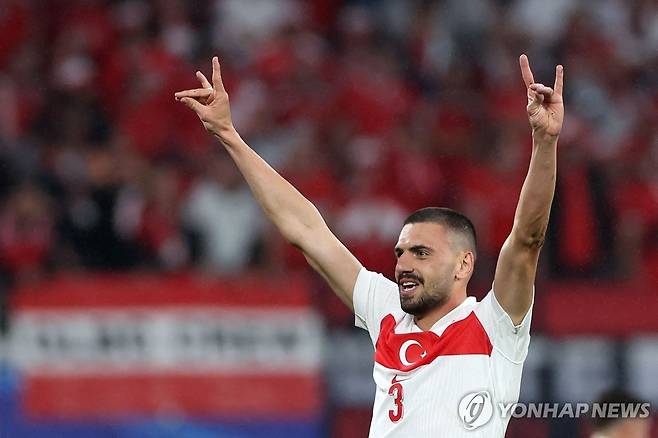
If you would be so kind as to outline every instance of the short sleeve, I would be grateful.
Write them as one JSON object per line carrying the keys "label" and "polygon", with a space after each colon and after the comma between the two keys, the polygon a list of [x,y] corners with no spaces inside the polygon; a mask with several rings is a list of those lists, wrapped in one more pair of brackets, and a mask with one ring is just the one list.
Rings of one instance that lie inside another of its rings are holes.
{"label": "short sleeve", "polygon": [[355,316],[355,325],[368,331],[374,344],[379,336],[380,323],[384,316],[390,313],[400,310],[400,306],[398,292],[398,288],[396,284],[379,273],[372,272],[362,268],[358,275],[353,292],[353,300]]}
{"label": "short sleeve", "polygon": [[475,312],[491,339],[494,349],[498,350],[505,358],[514,363],[522,363],[525,359],[527,355],[530,338],[530,329],[534,299],[534,285],[533,288],[533,302],[520,324],[515,325],[510,317],[500,304],[496,298],[493,287],[481,302],[478,303]]}

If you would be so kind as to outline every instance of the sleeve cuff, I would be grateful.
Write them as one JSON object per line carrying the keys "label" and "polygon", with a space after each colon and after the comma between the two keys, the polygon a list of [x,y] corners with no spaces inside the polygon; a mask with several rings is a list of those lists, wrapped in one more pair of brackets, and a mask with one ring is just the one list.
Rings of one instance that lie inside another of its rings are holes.
{"label": "sleeve cuff", "polygon": [[528,325],[531,319],[531,316],[534,305],[535,289],[534,283],[532,289],[532,299],[531,304],[529,308],[524,317],[520,323],[515,325],[512,320],[508,313],[503,309],[501,305],[497,299],[495,292],[495,282],[492,286],[492,304],[493,308],[499,322],[504,319],[506,325],[510,327],[515,335],[524,327]]}
{"label": "sleeve cuff", "polygon": [[365,267],[362,267],[358,274],[353,291],[353,305],[355,317],[355,326],[363,329],[368,330],[366,316],[368,293],[369,283],[368,272]]}

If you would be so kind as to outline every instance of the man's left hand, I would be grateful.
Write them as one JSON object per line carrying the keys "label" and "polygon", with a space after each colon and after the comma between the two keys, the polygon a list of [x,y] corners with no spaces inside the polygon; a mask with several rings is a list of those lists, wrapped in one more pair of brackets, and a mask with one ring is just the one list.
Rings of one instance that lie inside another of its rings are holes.
{"label": "man's left hand", "polygon": [[524,53],[519,59],[521,71],[527,90],[527,96],[528,100],[527,109],[530,124],[534,134],[538,134],[542,137],[547,138],[556,138],[560,133],[563,125],[564,111],[562,92],[563,92],[563,66],[559,64],[556,68],[556,75],[553,89],[540,83],[535,83],[534,79],[527,56]]}

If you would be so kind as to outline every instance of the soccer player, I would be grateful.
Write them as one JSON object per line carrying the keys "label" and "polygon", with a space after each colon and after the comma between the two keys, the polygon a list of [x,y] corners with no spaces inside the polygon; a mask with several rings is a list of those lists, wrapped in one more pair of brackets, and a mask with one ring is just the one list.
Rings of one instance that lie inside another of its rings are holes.
{"label": "soccer player", "polygon": [[206,130],[218,139],[235,162],[265,213],[290,243],[301,250],[309,263],[354,312],[356,325],[368,331],[375,347],[374,377],[376,388],[370,437],[503,437],[509,420],[496,413],[497,402],[515,402],[519,395],[522,366],[527,354],[536,268],[547,227],[556,179],[556,150],[563,119],[563,67],[557,66],[554,88],[535,82],[526,55],[521,55],[520,65],[528,100],[527,111],[532,131],[532,153],[528,173],[522,188],[512,229],[500,252],[492,289],[480,303],[468,296],[466,289],[476,261],[476,238],[472,224],[465,216],[447,208],[425,208],[411,214],[404,223],[394,249],[396,258],[395,282],[366,269],[332,233],[315,207],[250,148],[240,137],[232,123],[228,95],[222,82],[218,58],[212,58],[212,83],[200,72],[195,73],[202,87],[175,93],[175,98],[197,113]]}

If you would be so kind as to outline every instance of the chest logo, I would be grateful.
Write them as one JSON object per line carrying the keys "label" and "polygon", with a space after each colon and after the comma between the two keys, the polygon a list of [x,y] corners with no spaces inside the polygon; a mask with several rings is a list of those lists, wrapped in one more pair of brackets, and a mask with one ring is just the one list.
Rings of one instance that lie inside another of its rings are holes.
{"label": "chest logo", "polygon": [[[427,353],[419,342],[415,340],[408,340],[403,342],[400,348],[399,355],[400,362],[405,366],[412,366],[416,362],[426,357]],[[410,355],[408,355],[408,351],[413,345],[412,351]],[[411,357],[411,360],[408,359]]]}
{"label": "chest logo", "polygon": [[467,317],[451,324],[439,335],[431,331],[408,333],[395,333],[397,322],[392,314],[385,316],[381,322],[379,335],[376,344],[375,361],[380,364],[390,369],[407,372],[430,363],[440,356],[475,355],[483,355],[490,356],[493,349],[489,337],[473,311]]}

